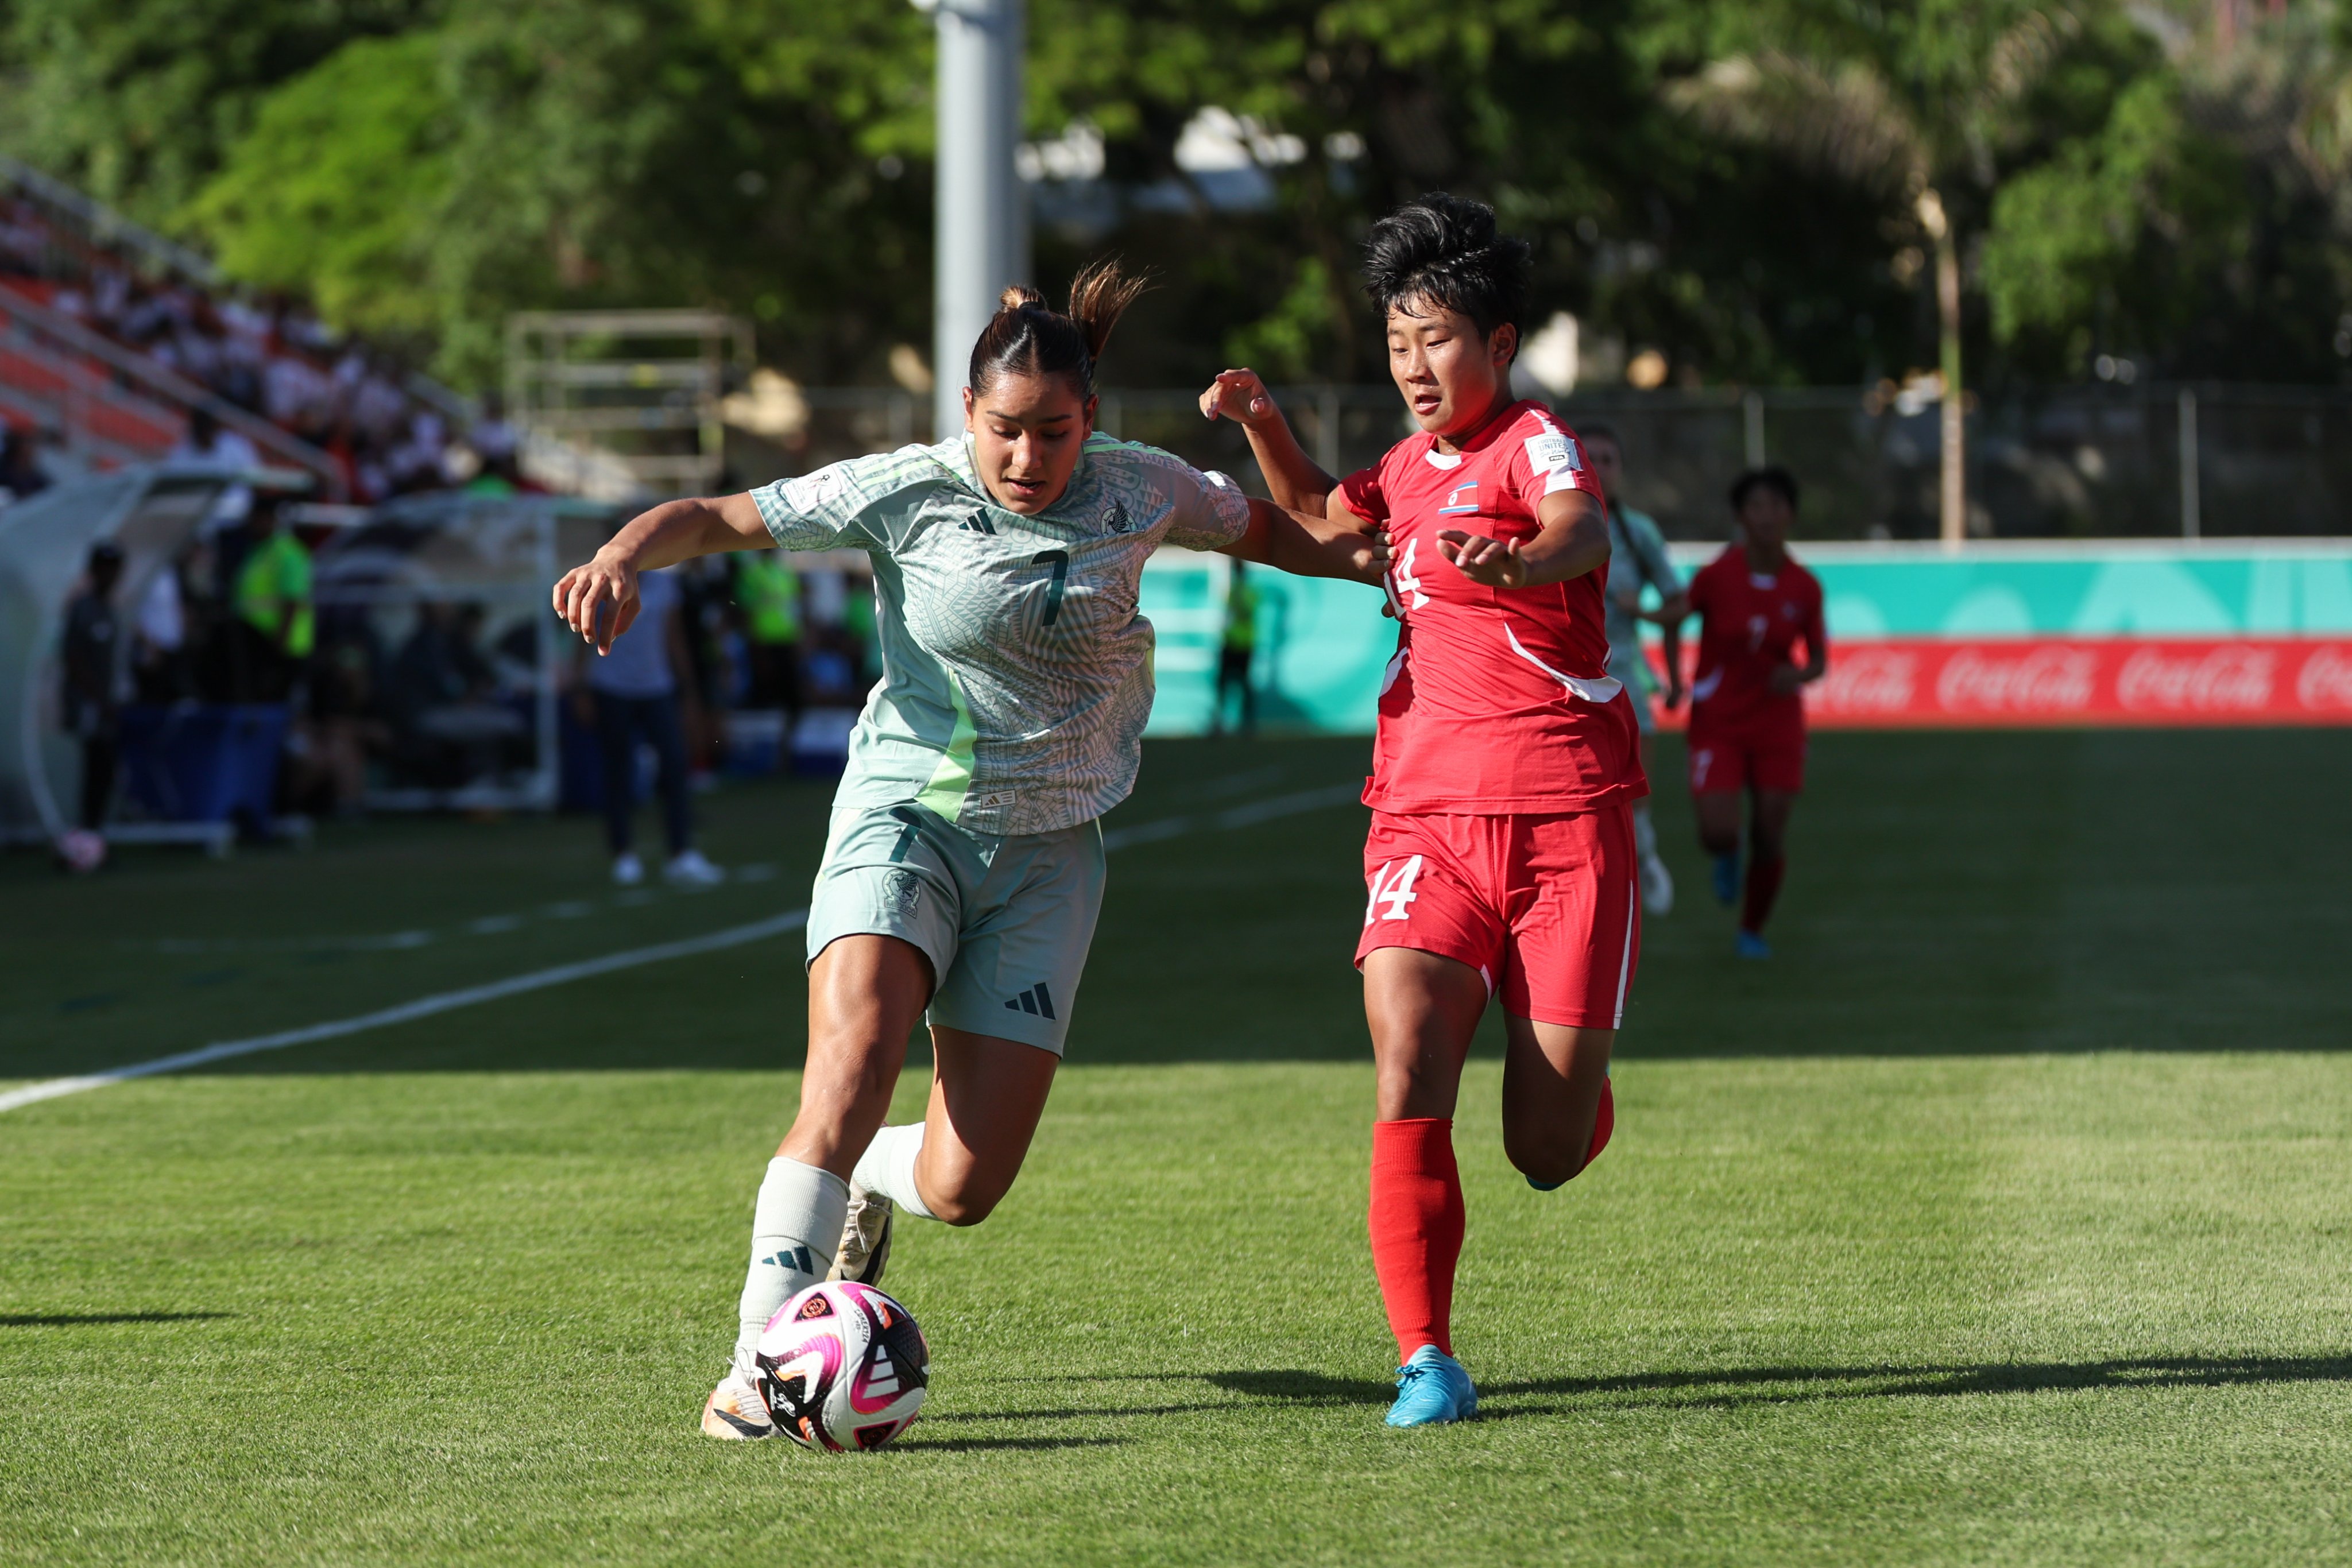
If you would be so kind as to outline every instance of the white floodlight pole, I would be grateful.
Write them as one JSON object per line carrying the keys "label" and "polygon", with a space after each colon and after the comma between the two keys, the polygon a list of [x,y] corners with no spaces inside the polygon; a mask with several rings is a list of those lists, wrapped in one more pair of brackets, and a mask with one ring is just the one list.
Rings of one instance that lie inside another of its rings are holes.
{"label": "white floodlight pole", "polygon": [[1029,241],[1025,191],[1014,169],[1014,152],[1023,121],[1024,0],[912,0],[936,19],[938,48],[934,344],[935,439],[943,439],[962,427],[961,393],[970,350],[996,308],[997,295],[1009,284],[1028,281]]}

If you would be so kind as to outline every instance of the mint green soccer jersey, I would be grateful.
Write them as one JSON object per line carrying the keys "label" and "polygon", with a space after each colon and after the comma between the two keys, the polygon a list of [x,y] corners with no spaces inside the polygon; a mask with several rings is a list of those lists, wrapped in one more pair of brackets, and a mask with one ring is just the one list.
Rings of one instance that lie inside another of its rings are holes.
{"label": "mint green soccer jersey", "polygon": [[1097,434],[1088,440],[1066,493],[1045,512],[1026,517],[997,506],[975,476],[966,437],[849,460],[751,493],[771,534],[783,549],[860,548],[873,559],[882,674],[856,727],[838,806],[882,806],[912,801],[971,831],[996,834],[1051,832],[1097,818],[1130,792],[1153,695],[1153,628],[1137,611],[1143,564],[1161,543],[1213,550],[1240,538],[1248,525],[1248,501],[1226,476],[1198,471],[1168,453]]}

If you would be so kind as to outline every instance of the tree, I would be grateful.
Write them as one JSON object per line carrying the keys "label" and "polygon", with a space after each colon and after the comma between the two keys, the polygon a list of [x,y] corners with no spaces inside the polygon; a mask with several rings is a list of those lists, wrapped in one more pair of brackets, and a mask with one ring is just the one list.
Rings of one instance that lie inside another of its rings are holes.
{"label": "tree", "polygon": [[1989,0],[1929,0],[1903,11],[1864,12],[1801,8],[1796,16],[1749,10],[1739,26],[1772,26],[1799,43],[1728,55],[1667,89],[1669,100],[1714,130],[1741,139],[1773,145],[1813,169],[1900,196],[1933,255],[1942,384],[1939,525],[1945,543],[1955,547],[1967,534],[1961,295],[1962,212],[1950,197],[1958,186],[1989,196],[1997,181],[1997,153],[2025,130],[2023,117],[2012,114],[2082,24],[2069,8]]}
{"label": "tree", "polygon": [[0,10],[0,89],[12,152],[149,224],[163,227],[218,167],[225,148],[248,127],[258,99],[357,37],[392,36],[430,18],[438,0],[10,0]]}

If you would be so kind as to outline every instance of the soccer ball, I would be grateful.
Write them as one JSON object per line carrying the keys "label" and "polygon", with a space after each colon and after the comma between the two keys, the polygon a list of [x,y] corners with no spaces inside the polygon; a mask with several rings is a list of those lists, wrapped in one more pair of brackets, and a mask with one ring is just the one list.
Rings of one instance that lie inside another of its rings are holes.
{"label": "soccer ball", "polygon": [[55,852],[59,863],[73,873],[81,874],[95,871],[104,862],[107,853],[107,842],[100,834],[80,829],[65,831],[56,841]]}
{"label": "soccer ball", "polygon": [[928,1383],[929,1348],[915,1321],[901,1304],[877,1289],[851,1281],[812,1285],[788,1300],[761,1332],[755,1356],[757,1387],[778,1429],[806,1448],[832,1451],[874,1449],[892,1440],[911,1424],[923,1402]]}

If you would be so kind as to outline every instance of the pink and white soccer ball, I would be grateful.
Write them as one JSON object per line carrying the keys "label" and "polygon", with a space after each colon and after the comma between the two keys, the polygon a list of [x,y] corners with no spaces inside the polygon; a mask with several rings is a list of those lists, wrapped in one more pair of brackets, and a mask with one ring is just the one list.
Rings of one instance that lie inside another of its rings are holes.
{"label": "pink and white soccer ball", "polygon": [[78,828],[67,831],[56,841],[55,851],[59,862],[74,873],[86,873],[96,870],[105,862],[108,845],[99,833]]}
{"label": "pink and white soccer ball", "polygon": [[929,1373],[929,1348],[913,1318],[900,1303],[876,1288],[850,1281],[813,1285],[788,1300],[763,1329],[756,1349],[756,1385],[779,1430],[807,1448],[830,1451],[873,1449],[894,1439],[914,1420],[924,1400]]}

